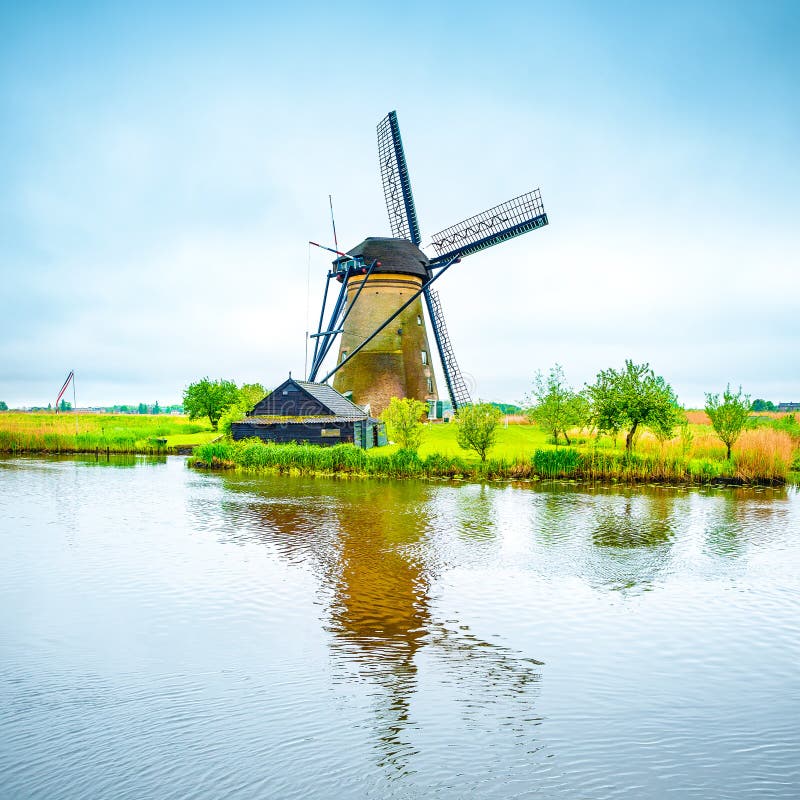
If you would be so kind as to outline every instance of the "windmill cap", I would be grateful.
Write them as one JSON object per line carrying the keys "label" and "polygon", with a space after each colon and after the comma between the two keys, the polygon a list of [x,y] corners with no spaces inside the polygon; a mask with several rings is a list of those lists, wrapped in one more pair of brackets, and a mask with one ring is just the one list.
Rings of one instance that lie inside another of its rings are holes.
{"label": "windmill cap", "polygon": [[427,278],[427,267],[429,260],[421,250],[409,240],[397,238],[370,237],[347,251],[351,255],[363,258],[364,262],[368,266],[375,260],[380,261],[380,266],[376,266],[372,273],[392,273],[407,274]]}

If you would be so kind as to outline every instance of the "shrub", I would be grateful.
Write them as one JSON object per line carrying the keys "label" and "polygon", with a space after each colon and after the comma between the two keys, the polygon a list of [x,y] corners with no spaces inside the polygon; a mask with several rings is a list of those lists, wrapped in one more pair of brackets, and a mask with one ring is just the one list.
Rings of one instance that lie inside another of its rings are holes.
{"label": "shrub", "polygon": [[422,418],[428,413],[428,404],[412,398],[392,398],[389,407],[382,412],[381,419],[387,424],[387,431],[390,439],[398,443],[403,450],[415,451],[419,448],[423,433]]}
{"label": "shrub", "polygon": [[479,403],[473,405],[463,406],[458,410],[455,420],[458,426],[457,433],[457,442],[460,448],[477,452],[482,462],[486,460],[487,453],[496,441],[497,430],[502,414],[498,408],[488,403]]}
{"label": "shrub", "polygon": [[567,477],[574,474],[580,463],[581,459],[580,454],[575,449],[567,449],[545,450],[537,449],[532,459],[532,464],[536,474],[544,478],[550,478]]}

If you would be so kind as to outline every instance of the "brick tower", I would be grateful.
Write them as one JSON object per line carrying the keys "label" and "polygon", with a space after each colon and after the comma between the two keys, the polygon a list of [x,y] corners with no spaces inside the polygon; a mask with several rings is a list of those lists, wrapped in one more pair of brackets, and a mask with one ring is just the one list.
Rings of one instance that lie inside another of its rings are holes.
{"label": "brick tower", "polygon": [[[369,404],[372,415],[380,414],[389,404],[392,397],[408,397],[430,402],[438,399],[435,375],[432,366],[432,355],[423,312],[422,296],[420,296],[334,375],[334,388],[362,406]],[[363,288],[364,276],[355,275],[349,278],[347,286],[347,305],[353,307],[345,320],[339,348],[338,363],[342,362],[368,335],[395,312],[415,293],[419,291],[427,277],[428,259],[418,247],[407,239],[370,237],[347,252],[369,263],[378,260],[381,266],[374,269]],[[353,305],[354,299],[360,290],[360,300]]]}

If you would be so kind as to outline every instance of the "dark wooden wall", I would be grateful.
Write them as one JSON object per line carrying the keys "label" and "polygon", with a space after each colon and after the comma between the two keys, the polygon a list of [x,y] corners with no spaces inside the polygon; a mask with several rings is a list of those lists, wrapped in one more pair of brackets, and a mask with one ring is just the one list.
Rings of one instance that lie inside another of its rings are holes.
{"label": "dark wooden wall", "polygon": [[[354,422],[309,423],[301,424],[276,423],[268,425],[252,425],[245,422],[234,422],[231,426],[231,435],[234,440],[239,440],[244,438],[257,437],[265,441],[278,443],[303,442],[327,446],[343,443],[354,443]],[[323,428],[326,432],[333,429],[338,429],[340,433],[339,437],[322,435]]]}

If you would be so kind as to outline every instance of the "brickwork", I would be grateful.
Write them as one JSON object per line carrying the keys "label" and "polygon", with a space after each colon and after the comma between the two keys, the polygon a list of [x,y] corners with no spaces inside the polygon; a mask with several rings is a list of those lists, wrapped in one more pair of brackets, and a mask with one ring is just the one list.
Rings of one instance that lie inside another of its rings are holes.
{"label": "brickwork", "polygon": [[[369,404],[371,414],[376,417],[387,407],[392,397],[410,397],[426,401],[438,399],[435,375],[432,367],[433,357],[427,334],[421,295],[334,376],[334,388],[344,394],[352,391],[352,401],[359,405]],[[412,275],[383,273],[371,275],[347,320],[340,340],[339,361],[343,359],[345,353],[350,353],[374,330],[402,305],[413,293],[421,288],[422,279]],[[348,301],[350,304],[363,279],[351,278],[348,287]]]}

